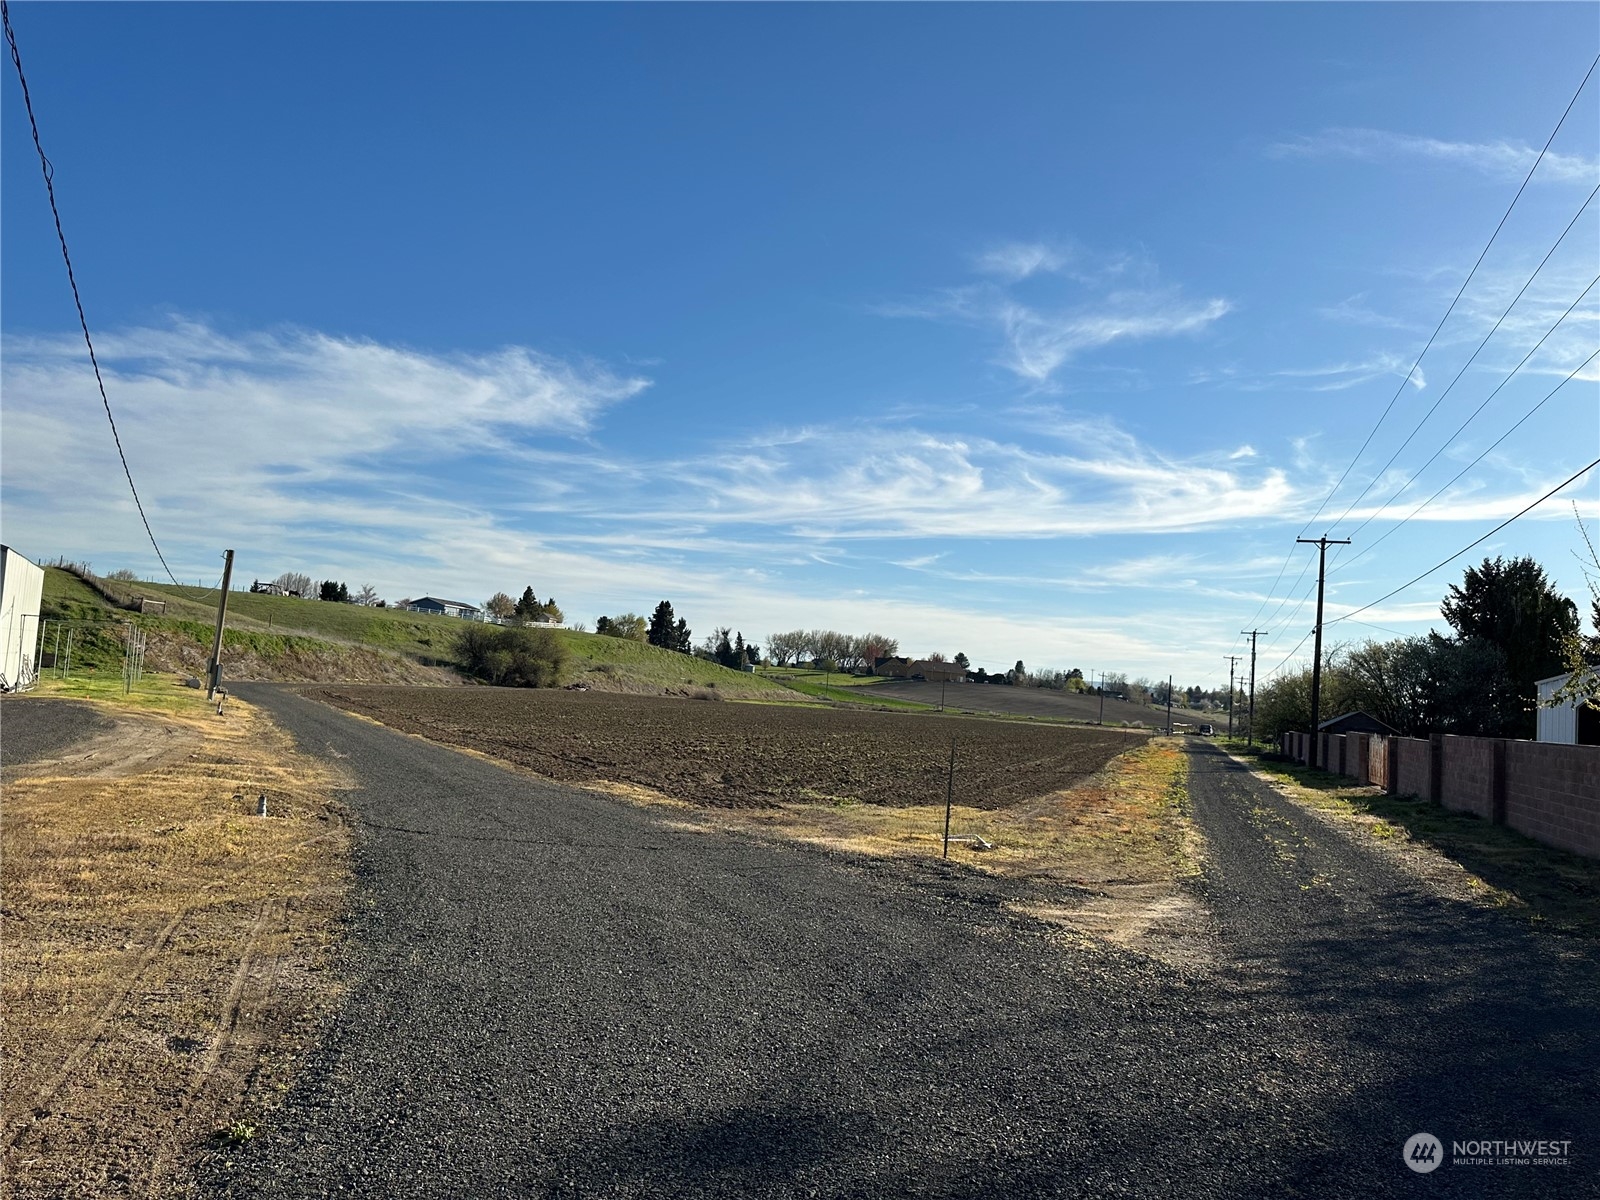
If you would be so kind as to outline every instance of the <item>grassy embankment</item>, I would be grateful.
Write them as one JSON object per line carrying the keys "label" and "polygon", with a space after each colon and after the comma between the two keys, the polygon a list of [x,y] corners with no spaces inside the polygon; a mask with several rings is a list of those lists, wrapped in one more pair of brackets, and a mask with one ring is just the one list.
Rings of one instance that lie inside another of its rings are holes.
{"label": "grassy embankment", "polygon": [[1350,778],[1310,768],[1239,741],[1221,743],[1228,751],[1275,781],[1296,800],[1344,820],[1386,846],[1423,846],[1460,865],[1468,875],[1467,884],[1479,898],[1542,924],[1590,938],[1600,937],[1600,862],[1554,849],[1506,827],[1414,797],[1388,795],[1381,788],[1354,784]]}
{"label": "grassy embankment", "polygon": [[[287,1086],[295,1055],[337,992],[326,965],[348,881],[346,825],[331,796],[340,782],[329,767],[297,754],[289,738],[248,705],[230,700],[222,715],[172,677],[148,677],[127,697],[118,678],[44,679],[35,693],[0,701],[8,714],[66,697],[92,702],[115,726],[53,761],[8,767],[0,849],[6,967],[0,989],[7,1018],[0,1040],[0,1115],[5,1131],[3,1171],[11,1197],[167,1193],[197,1158],[249,1138]],[[270,816],[255,815],[265,792]]]}
{"label": "grassy embankment", "polygon": [[[231,593],[223,650],[227,678],[402,683],[452,683],[462,622],[451,617],[240,592]],[[74,627],[73,672],[100,675],[121,673],[123,622],[133,618],[148,631],[151,667],[200,674],[208,657],[218,593],[206,589],[149,583],[99,582],[117,601],[142,596],[167,602],[166,614],[142,616],[124,611],[70,572],[50,567],[45,580],[45,618],[95,622]],[[779,683],[636,642],[557,628],[552,631],[569,653],[564,683],[583,683],[600,690],[716,696],[728,699],[803,700]]]}

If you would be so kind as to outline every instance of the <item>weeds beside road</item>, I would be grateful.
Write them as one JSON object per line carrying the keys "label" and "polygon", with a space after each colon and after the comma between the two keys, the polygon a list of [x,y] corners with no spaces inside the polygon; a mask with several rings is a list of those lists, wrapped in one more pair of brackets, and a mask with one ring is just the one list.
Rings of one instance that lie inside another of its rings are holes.
{"label": "weeds beside road", "polygon": [[1390,796],[1381,788],[1357,784],[1347,777],[1312,768],[1274,754],[1245,748],[1242,744],[1228,744],[1225,749],[1274,781],[1293,798],[1339,820],[1395,853],[1426,852],[1461,869],[1460,879],[1447,881],[1467,895],[1542,924],[1585,938],[1600,939],[1600,862],[1546,846],[1512,829],[1411,796]]}

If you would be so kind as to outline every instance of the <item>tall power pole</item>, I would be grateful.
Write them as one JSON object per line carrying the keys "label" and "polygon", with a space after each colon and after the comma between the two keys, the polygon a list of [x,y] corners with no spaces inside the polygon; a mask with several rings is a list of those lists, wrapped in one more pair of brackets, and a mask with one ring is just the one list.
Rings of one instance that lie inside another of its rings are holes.
{"label": "tall power pole", "polygon": [[1324,536],[1318,539],[1297,538],[1297,543],[1318,545],[1319,551],[1319,571],[1317,589],[1316,623],[1314,633],[1314,656],[1311,703],[1311,739],[1310,766],[1314,768],[1322,765],[1319,761],[1320,682],[1325,573],[1325,553],[1328,545],[1350,545],[1350,539],[1332,540]]}
{"label": "tall power pole", "polygon": [[1224,656],[1229,658],[1230,666],[1230,676],[1228,706],[1228,737],[1231,742],[1233,733],[1234,691],[1235,665],[1242,656]]}
{"label": "tall power pole", "polygon": [[220,684],[221,667],[220,662],[220,652],[231,579],[234,552],[231,548],[224,553],[225,560],[212,653],[208,669],[208,699],[213,699]]}
{"label": "tall power pole", "polygon": [[1249,708],[1249,723],[1247,733],[1247,747],[1253,747],[1255,686],[1257,641],[1258,636],[1266,631],[1253,630],[1240,632],[1244,635],[1251,637]]}
{"label": "tall power pole", "polygon": [[1169,737],[1172,732],[1172,676],[1169,675],[1167,705],[1167,717],[1166,732]]}

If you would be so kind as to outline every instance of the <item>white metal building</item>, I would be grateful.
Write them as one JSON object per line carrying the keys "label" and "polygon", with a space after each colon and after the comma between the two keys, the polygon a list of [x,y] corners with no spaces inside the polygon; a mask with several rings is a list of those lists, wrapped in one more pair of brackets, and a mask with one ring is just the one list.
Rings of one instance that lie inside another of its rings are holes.
{"label": "white metal building", "polygon": [[1564,744],[1577,744],[1579,740],[1579,715],[1580,701],[1576,698],[1569,699],[1565,703],[1551,707],[1547,707],[1552,696],[1570,677],[1567,673],[1538,681],[1537,741]]}
{"label": "white metal building", "polygon": [[35,647],[38,637],[44,572],[39,566],[9,547],[0,546],[0,691],[30,686],[37,676],[38,663],[35,659]]}

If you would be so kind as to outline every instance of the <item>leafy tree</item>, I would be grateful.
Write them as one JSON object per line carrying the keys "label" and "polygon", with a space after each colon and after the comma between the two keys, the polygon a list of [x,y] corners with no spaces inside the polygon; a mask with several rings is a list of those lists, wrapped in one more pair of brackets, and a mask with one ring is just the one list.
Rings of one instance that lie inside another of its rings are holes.
{"label": "leafy tree", "polygon": [[457,651],[463,666],[470,675],[493,685],[513,687],[556,687],[568,660],[565,644],[548,629],[504,628],[472,622],[458,636]]}
{"label": "leafy tree", "polygon": [[953,659],[954,664],[964,669],[970,668],[970,661],[966,655],[962,652],[958,652]]}
{"label": "leafy tree", "polygon": [[508,620],[516,615],[516,605],[512,598],[505,592],[497,592],[485,602],[485,609],[492,617],[502,620]]}
{"label": "leafy tree", "polygon": [[1468,568],[1461,585],[1452,585],[1440,609],[1462,642],[1477,639],[1499,650],[1504,658],[1506,676],[1519,703],[1510,731],[1514,736],[1531,737],[1536,723],[1532,712],[1537,680],[1556,674],[1562,666],[1564,646],[1580,629],[1575,603],[1554,590],[1543,570],[1531,556],[1511,560],[1487,559],[1477,568]]}
{"label": "leafy tree", "polygon": [[513,614],[515,618],[521,621],[534,621],[540,618],[542,610],[531,586],[526,587],[521,596],[514,605]]}
{"label": "leafy tree", "polygon": [[674,626],[675,618],[672,605],[666,600],[662,600],[655,609],[650,620],[647,633],[647,643],[672,651],[678,649],[678,640]]}
{"label": "leafy tree", "polygon": [[645,641],[647,624],[644,618],[632,613],[625,613],[613,618],[604,616],[598,618],[595,632],[628,640]]}

